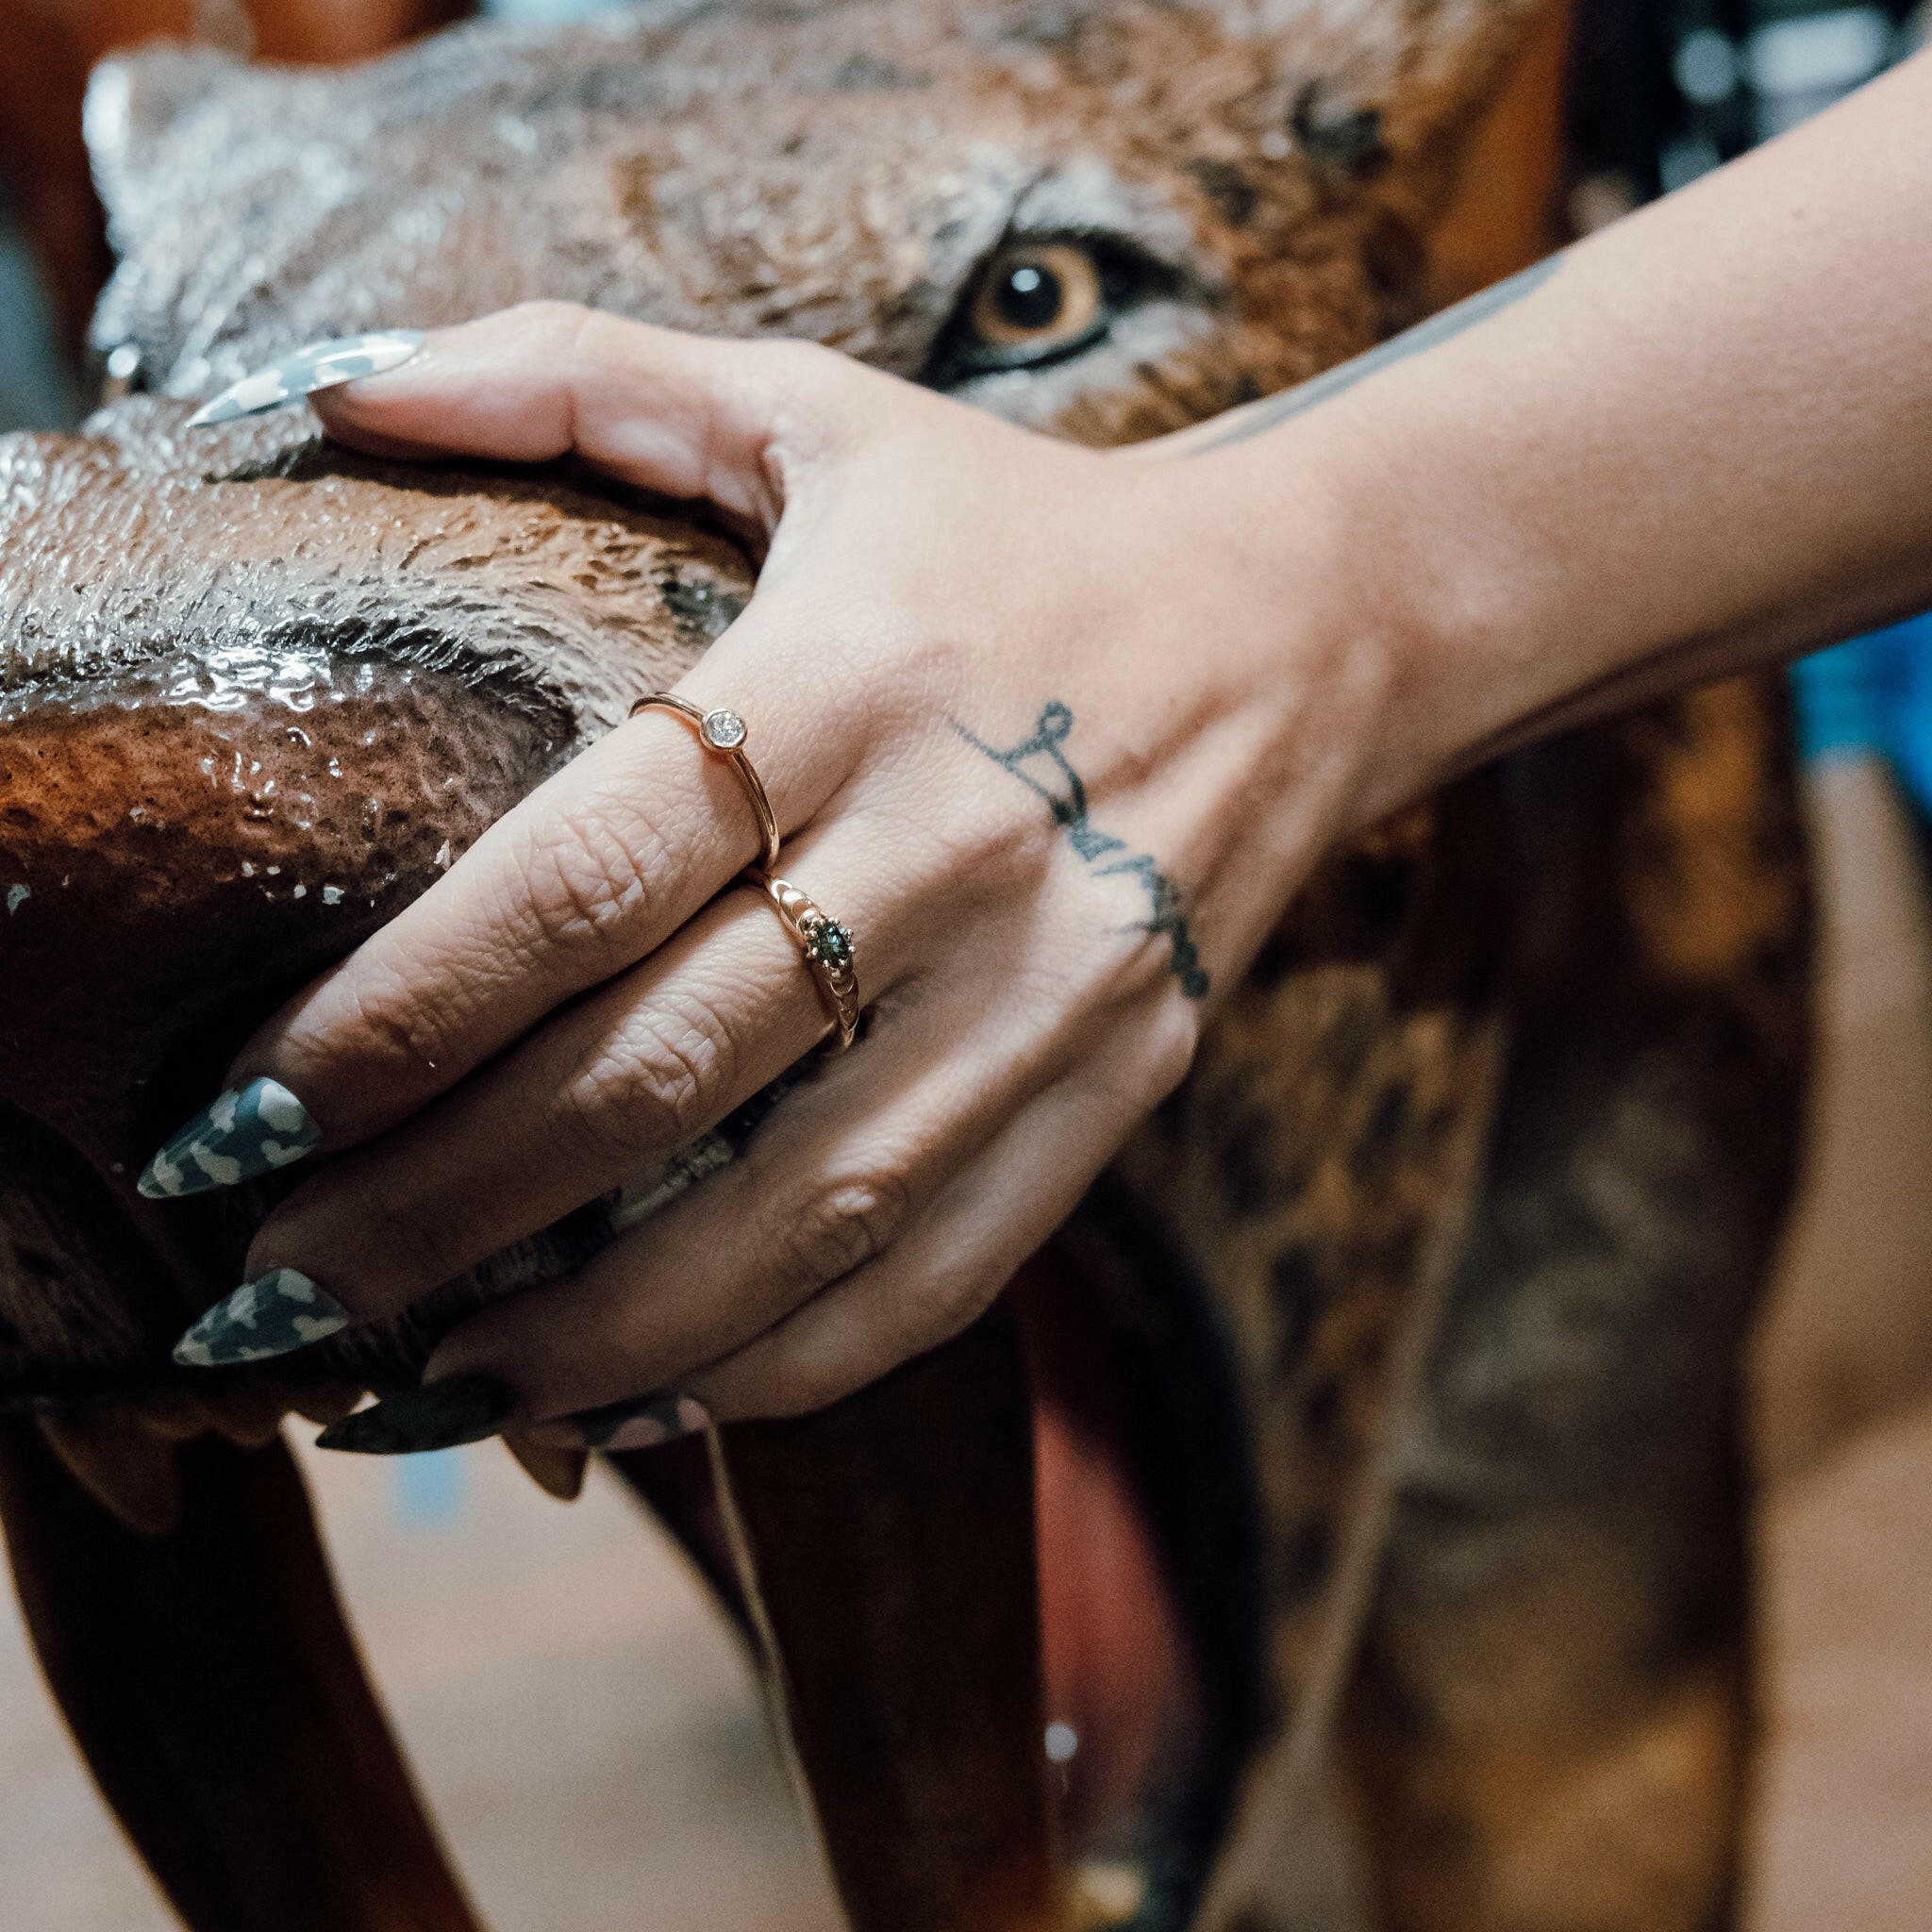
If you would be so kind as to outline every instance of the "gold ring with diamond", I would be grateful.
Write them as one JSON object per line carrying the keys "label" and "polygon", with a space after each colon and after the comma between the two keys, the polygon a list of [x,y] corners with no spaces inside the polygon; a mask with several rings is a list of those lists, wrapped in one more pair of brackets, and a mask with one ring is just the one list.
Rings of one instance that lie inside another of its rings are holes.
{"label": "gold ring with diamond", "polygon": [[722,708],[706,710],[671,692],[658,691],[639,698],[629,709],[631,718],[650,708],[667,708],[694,725],[701,743],[709,752],[722,758],[732,767],[757,816],[763,852],[756,870],[768,874],[777,861],[780,841],[774,814],[768,794],[745,751],[748,728],[741,713]]}
{"label": "gold ring with diamond", "polygon": [[829,1050],[841,1053],[854,1042],[861,1017],[854,964],[854,943],[850,929],[826,915],[809,897],[790,882],[768,874],[753,873],[747,880],[765,891],[797,945],[836,1024],[836,1045],[828,1041]]}

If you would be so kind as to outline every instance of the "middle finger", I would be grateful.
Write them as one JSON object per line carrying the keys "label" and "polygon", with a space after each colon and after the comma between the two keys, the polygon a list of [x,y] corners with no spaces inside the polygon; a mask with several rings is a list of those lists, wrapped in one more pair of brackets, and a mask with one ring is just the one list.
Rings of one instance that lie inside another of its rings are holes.
{"label": "middle finger", "polygon": [[[829,1014],[796,944],[763,894],[748,889],[725,894],[646,959],[562,1012],[518,1047],[387,1136],[333,1162],[288,1198],[263,1224],[250,1249],[247,1282],[184,1336],[177,1359],[213,1367],[306,1345],[352,1324],[391,1315],[429,1291],[616,1187],[648,1178],[681,1148],[776,1079],[826,1035]],[[858,966],[867,1001],[891,988],[898,972],[891,921],[860,882],[871,873],[844,840],[846,861],[832,851],[802,868],[809,879],[828,878],[826,911],[848,914],[861,937]]]}

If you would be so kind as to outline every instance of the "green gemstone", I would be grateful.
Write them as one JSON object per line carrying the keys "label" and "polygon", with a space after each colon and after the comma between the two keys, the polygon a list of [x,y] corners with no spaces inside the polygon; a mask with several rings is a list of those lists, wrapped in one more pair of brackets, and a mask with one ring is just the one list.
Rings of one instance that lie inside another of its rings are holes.
{"label": "green gemstone", "polygon": [[807,937],[807,952],[814,960],[828,967],[837,968],[849,963],[853,955],[853,942],[849,930],[836,922],[827,921],[815,926]]}

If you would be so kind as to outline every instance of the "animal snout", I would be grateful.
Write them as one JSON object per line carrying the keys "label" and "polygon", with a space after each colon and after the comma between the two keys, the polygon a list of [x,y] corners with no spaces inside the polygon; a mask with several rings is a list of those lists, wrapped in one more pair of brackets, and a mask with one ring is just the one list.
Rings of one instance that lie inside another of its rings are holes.
{"label": "animal snout", "polygon": [[492,822],[623,710],[634,691],[675,681],[741,599],[748,582],[736,552],[677,522],[545,478],[479,477],[384,466],[326,449],[300,416],[199,440],[183,434],[184,406],[137,399],[98,419],[87,437],[0,439],[0,1097],[54,1131],[123,1186],[175,1116],[205,1101],[227,1057],[274,1005],[429,887]]}
{"label": "animal snout", "polygon": [[421,891],[550,767],[557,735],[445,675],[315,648],[183,650],[62,690],[19,692],[0,708],[0,1092],[108,1164],[127,1160],[180,1095],[147,1091],[171,1071],[189,1085],[209,1073],[285,991],[342,954]]}

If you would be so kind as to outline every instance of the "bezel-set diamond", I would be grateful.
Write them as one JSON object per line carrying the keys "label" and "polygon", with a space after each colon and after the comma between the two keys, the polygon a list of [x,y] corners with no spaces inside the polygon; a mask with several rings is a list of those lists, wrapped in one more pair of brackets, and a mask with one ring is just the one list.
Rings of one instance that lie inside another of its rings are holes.
{"label": "bezel-set diamond", "polygon": [[720,707],[706,710],[679,694],[658,691],[642,695],[632,703],[629,713],[632,718],[655,707],[669,710],[694,727],[703,751],[722,758],[736,775],[758,822],[761,852],[757,870],[769,872],[776,865],[781,839],[769,797],[744,748],[749,735],[745,719],[733,708]]}

